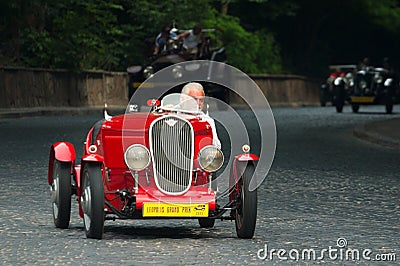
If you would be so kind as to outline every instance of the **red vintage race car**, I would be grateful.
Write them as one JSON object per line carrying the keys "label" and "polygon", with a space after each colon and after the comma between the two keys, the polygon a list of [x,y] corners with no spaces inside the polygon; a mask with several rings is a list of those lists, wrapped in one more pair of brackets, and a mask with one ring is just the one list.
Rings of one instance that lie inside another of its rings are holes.
{"label": "red vintage race car", "polygon": [[87,238],[103,238],[105,220],[165,218],[198,219],[200,227],[213,227],[216,219],[235,220],[237,236],[241,238],[252,238],[255,230],[257,210],[257,191],[249,188],[251,179],[254,173],[257,156],[249,153],[250,148],[247,144],[242,147],[243,153],[237,154],[227,168],[229,173],[229,188],[225,193],[229,201],[220,206],[219,199],[218,182],[216,172],[224,165],[224,156],[220,148],[213,144],[213,135],[209,117],[200,111],[195,100],[187,95],[171,94],[158,101],[152,101],[153,109],[148,112],[133,112],[111,117],[106,114],[104,119],[95,124],[88,133],[84,145],[84,152],[79,164],[76,163],[76,154],[73,144],[66,142],[57,142],[51,146],[48,173],[48,183],[51,187],[51,199],[55,226],[59,228],[68,228],[70,223],[71,203],[71,196],[76,195],[78,200],[79,214],[83,221]]}

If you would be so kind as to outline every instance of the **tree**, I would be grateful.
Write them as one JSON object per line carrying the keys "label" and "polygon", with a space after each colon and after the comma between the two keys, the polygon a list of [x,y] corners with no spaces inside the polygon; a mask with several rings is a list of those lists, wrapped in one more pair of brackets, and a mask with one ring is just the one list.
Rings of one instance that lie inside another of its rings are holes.
{"label": "tree", "polygon": [[242,0],[229,5],[230,14],[238,17],[245,29],[252,31],[267,29],[276,36],[276,40],[281,49],[283,69],[288,72],[319,76],[324,74],[329,64],[357,63],[360,59],[366,56],[373,58],[376,63],[380,63],[382,57],[389,56],[396,61],[400,61],[400,53],[398,49],[400,32],[399,0],[384,0],[380,1],[368,0],[334,1],[288,0],[273,0],[258,2]]}
{"label": "tree", "polygon": [[228,63],[248,73],[279,73],[281,68],[279,48],[275,42],[274,36],[266,32],[260,31],[253,33],[247,31],[239,24],[239,20],[235,17],[224,15],[215,16],[211,21],[206,21],[205,24],[216,29],[216,41],[225,46],[227,55],[227,63]]}

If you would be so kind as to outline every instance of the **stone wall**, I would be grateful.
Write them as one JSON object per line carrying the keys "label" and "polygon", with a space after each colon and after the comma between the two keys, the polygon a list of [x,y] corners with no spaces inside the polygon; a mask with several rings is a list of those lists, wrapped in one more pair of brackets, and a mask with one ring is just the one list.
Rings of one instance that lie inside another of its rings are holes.
{"label": "stone wall", "polygon": [[[62,107],[66,106],[79,107],[83,107],[102,106],[106,103],[111,106],[125,106],[128,101],[128,77],[127,73],[98,71],[88,71],[80,73],[76,73],[63,70],[56,70],[25,68],[5,67],[0,67],[0,108],[43,107]],[[319,81],[301,76],[291,75],[249,75],[260,88],[272,106],[283,105],[289,105],[293,106],[304,105],[317,105],[319,101],[318,91]],[[231,95],[231,103],[240,105],[242,100],[239,97]],[[251,95],[245,97],[251,99]],[[258,99],[253,99],[256,103]]]}
{"label": "stone wall", "polygon": [[268,101],[272,105],[289,105],[293,106],[310,105],[319,105],[319,88],[321,81],[318,80],[296,75],[268,75],[264,74],[262,75],[250,75],[250,76],[262,90]]}
{"label": "stone wall", "polygon": [[0,67],[0,108],[41,107],[49,106],[53,107],[66,106],[78,107],[91,106],[102,106],[106,102],[110,105],[126,105],[127,101],[127,90],[128,78],[125,73],[97,71],[88,71],[81,73],[76,73],[63,70],[56,70],[25,68]]}

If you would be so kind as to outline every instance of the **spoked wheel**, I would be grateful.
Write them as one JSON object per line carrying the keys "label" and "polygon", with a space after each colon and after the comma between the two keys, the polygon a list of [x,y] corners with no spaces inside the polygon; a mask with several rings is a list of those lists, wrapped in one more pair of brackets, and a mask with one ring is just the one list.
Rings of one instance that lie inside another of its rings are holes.
{"label": "spoked wheel", "polygon": [[215,221],[215,219],[205,218],[199,218],[198,221],[201,228],[210,228],[214,227]]}
{"label": "spoked wheel", "polygon": [[246,167],[241,178],[240,177],[239,183],[240,193],[238,199],[238,204],[235,215],[235,221],[237,236],[240,238],[252,238],[254,234],[256,224],[257,208],[257,190],[250,191],[249,188],[250,182],[255,170],[255,167],[253,163],[249,162]]}
{"label": "spoked wheel", "polygon": [[102,239],[104,228],[104,190],[102,178],[101,164],[87,163],[84,168],[82,186],[81,204],[84,215],[83,217],[86,236],[88,238]]}
{"label": "spoked wheel", "polygon": [[53,214],[54,223],[57,228],[68,228],[70,220],[71,206],[71,172],[70,174],[71,166],[71,162],[62,162],[55,159],[53,167],[53,180],[51,186],[51,200],[52,204]]}

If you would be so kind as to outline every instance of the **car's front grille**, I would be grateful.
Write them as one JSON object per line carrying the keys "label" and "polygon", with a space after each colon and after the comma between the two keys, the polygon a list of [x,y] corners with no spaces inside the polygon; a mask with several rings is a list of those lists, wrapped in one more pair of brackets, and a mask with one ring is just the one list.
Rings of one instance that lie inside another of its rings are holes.
{"label": "car's front grille", "polygon": [[190,123],[176,116],[168,116],[156,120],[151,124],[149,133],[151,154],[153,163],[154,177],[157,187],[163,192],[167,194],[174,195],[182,194],[189,189],[192,179],[192,174],[194,150],[194,136],[193,129]]}
{"label": "car's front grille", "polygon": [[373,79],[373,75],[368,73],[366,74],[360,75],[359,73],[357,76],[357,80],[356,84],[357,88],[356,93],[359,95],[366,95],[364,96],[372,95],[373,91],[374,90],[376,85],[374,84]]}

